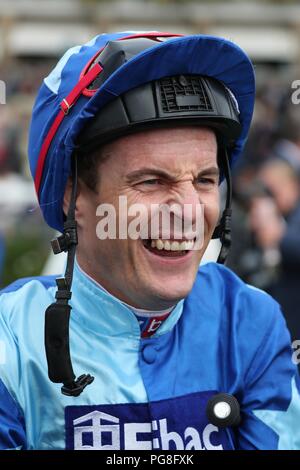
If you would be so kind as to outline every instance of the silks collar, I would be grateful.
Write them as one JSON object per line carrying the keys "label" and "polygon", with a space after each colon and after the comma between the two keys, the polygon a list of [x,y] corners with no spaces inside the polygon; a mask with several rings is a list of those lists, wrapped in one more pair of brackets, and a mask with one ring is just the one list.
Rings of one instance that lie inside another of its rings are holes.
{"label": "silks collar", "polygon": [[[112,336],[131,337],[140,338],[141,334],[138,320],[132,310],[116,297],[104,291],[98,283],[85,273],[75,260],[73,283],[73,291],[71,304],[73,308],[72,313],[72,319],[77,322],[80,322],[82,326],[95,332],[99,335]],[[179,319],[182,313],[184,300],[180,300],[175,307],[169,316],[153,336],[159,336],[171,330],[175,325]]]}

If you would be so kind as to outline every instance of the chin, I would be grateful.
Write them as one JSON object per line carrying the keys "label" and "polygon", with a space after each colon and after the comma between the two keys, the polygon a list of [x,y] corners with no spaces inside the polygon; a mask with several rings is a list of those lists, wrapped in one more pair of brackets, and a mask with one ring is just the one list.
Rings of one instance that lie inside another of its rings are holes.
{"label": "chin", "polygon": [[152,296],[156,297],[157,303],[166,305],[166,307],[173,305],[187,296],[192,289],[194,282],[188,282],[185,280],[184,284],[176,282],[177,283],[171,282],[169,284],[165,283],[164,286],[160,286],[152,290]]}

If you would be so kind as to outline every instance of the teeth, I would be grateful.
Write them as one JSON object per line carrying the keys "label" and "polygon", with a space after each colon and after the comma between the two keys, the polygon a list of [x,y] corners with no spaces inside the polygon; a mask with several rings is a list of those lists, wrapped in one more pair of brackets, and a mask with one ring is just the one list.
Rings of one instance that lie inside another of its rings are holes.
{"label": "teeth", "polygon": [[155,241],[155,245],[158,250],[162,250],[164,247],[164,242],[161,240],[159,239]]}
{"label": "teeth", "polygon": [[191,250],[193,248],[194,244],[194,240],[188,240],[190,241],[185,241],[180,243],[180,250]]}
{"label": "teeth", "polygon": [[152,240],[151,243],[151,247],[153,248],[157,248],[158,250],[175,251],[188,251],[192,249],[194,245],[194,241],[193,240],[178,242],[179,241],[163,240],[160,239],[156,240]]}
{"label": "teeth", "polygon": [[171,243],[171,251],[179,251],[180,245],[177,241],[175,241]]}

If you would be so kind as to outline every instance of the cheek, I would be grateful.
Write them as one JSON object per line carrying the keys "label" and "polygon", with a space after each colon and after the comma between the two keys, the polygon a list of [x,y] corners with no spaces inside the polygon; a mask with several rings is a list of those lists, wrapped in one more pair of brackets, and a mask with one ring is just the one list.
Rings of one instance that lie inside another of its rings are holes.
{"label": "cheek", "polygon": [[213,195],[210,199],[209,197],[205,203],[204,201],[204,217],[206,228],[209,231],[214,229],[218,222],[220,214],[220,209],[219,194],[215,194],[217,195]]}
{"label": "cheek", "polygon": [[81,207],[81,212],[79,220],[77,220],[80,231],[81,237],[81,243],[85,246],[88,251],[92,251],[95,253],[102,250],[103,242],[107,240],[101,240],[98,235],[99,233],[99,223],[100,225],[100,232],[103,224],[101,226],[101,221],[106,219],[99,214],[99,212],[97,216],[97,210],[100,205],[95,201],[87,203]]}
{"label": "cheek", "polygon": [[96,206],[95,208],[91,206],[91,204],[86,203],[82,203],[78,209],[76,215],[76,219],[78,227],[78,228],[85,236],[89,236],[90,234],[94,233],[93,227],[96,226]]}

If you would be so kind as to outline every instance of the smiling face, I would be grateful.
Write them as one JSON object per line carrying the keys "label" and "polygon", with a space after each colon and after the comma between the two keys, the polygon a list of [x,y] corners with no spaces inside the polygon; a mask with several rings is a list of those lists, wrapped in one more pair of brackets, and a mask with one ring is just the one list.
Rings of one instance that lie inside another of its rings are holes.
{"label": "smiling face", "polygon": [[[193,285],[199,264],[217,223],[219,214],[219,192],[218,188],[219,174],[217,162],[217,146],[215,134],[211,130],[197,127],[176,128],[146,131],[120,138],[102,147],[102,153],[105,157],[98,167],[99,179],[94,192],[80,180],[76,208],[79,241],[77,255],[78,262],[82,269],[111,293],[123,301],[135,307],[156,310],[170,307],[188,294]],[[187,203],[192,210],[190,223],[193,228],[196,224],[196,206],[202,204],[204,208],[204,239],[201,249],[191,251],[193,239],[186,244],[174,243],[176,236],[171,232],[169,241],[133,239],[113,239],[99,240],[96,234],[96,228],[100,218],[95,214],[100,203],[110,204],[115,208],[117,227],[119,219],[122,215],[119,211],[119,196],[125,196],[128,208],[137,203],[144,205],[150,215],[150,208],[152,204],[178,205],[182,208]]]}

